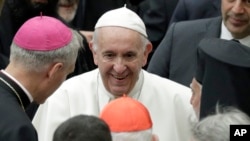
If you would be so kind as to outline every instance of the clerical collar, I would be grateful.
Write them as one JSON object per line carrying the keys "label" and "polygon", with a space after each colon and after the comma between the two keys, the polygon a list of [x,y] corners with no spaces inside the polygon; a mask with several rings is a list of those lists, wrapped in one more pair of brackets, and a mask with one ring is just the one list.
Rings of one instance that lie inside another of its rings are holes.
{"label": "clerical collar", "polygon": [[[105,105],[110,101],[113,99],[115,99],[114,94],[113,96],[110,92],[109,93],[106,89],[103,83],[101,78],[100,73],[98,73],[97,80],[98,81],[97,88],[97,93],[99,105],[100,112],[104,106]],[[142,69],[141,72],[139,74],[139,78],[134,87],[128,95],[128,96],[138,100],[140,97],[141,91],[143,84],[144,77]]]}
{"label": "clerical collar", "polygon": [[[232,40],[233,38],[232,34],[230,33],[224,24],[224,22],[222,22],[221,25],[221,33],[220,37],[221,39]],[[244,45],[250,47],[250,35],[246,37],[241,39],[238,39],[239,42]]]}
{"label": "clerical collar", "polygon": [[21,83],[8,73],[4,70],[1,70],[1,72],[7,76],[15,82],[25,93],[29,99],[31,103],[33,100],[33,99],[31,95],[28,91]]}

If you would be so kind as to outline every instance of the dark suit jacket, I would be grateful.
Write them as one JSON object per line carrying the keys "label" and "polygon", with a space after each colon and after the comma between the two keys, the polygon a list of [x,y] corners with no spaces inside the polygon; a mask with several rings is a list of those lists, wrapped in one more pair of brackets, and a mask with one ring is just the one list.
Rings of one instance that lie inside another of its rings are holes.
{"label": "dark suit jacket", "polygon": [[17,91],[21,98],[23,103],[24,107],[28,106],[30,102],[29,102],[28,98],[18,85],[16,84],[10,79],[0,72],[0,115],[1,113],[0,120],[0,140],[3,141],[37,141],[38,139],[36,131],[31,122],[31,121],[24,111],[21,107],[18,99],[12,89],[8,86],[1,80],[3,80],[7,82]]}
{"label": "dark suit jacket", "polygon": [[171,18],[170,25],[175,22],[188,20],[192,20],[205,18],[209,18],[219,16],[221,15],[221,0],[179,0],[178,4],[177,4],[175,9]]}
{"label": "dark suit jacket", "polygon": [[[149,40],[152,42],[154,50],[155,49],[156,49],[160,42],[163,38],[168,26],[170,20],[174,10],[178,1],[179,0],[145,0],[144,4],[141,4],[139,7],[142,9],[144,9],[140,15],[143,20],[145,24]],[[143,6],[147,5],[146,6],[148,7],[141,7]]]}
{"label": "dark suit jacket", "polygon": [[223,107],[226,106],[233,106],[238,108],[249,115],[250,115],[250,107],[249,103],[250,99],[250,82],[249,84],[250,76],[250,48],[239,43],[233,41],[220,39],[216,38],[206,38],[201,41],[198,48],[198,65],[196,74],[196,78],[202,85],[201,105],[200,110],[200,118],[204,118],[210,114],[214,114],[217,103],[218,105]]}
{"label": "dark suit jacket", "polygon": [[198,44],[202,38],[207,37],[219,37],[220,35],[221,24],[222,20],[221,17],[215,17],[217,18],[201,19],[202,20],[187,21],[175,23],[170,27],[167,33],[162,41],[156,50],[152,57],[147,70],[151,72],[170,79],[179,83],[189,86],[193,77],[195,73],[196,62],[197,48]]}

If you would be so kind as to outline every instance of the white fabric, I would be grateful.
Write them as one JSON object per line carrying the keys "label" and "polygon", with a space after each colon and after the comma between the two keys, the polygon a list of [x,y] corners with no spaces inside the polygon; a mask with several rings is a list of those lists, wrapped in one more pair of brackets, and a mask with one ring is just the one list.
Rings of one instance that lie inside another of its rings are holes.
{"label": "white fabric", "polygon": [[147,37],[147,35],[145,25],[141,19],[136,13],[129,9],[125,7],[121,7],[123,8],[119,8],[112,10],[108,11],[101,16],[97,22],[95,26],[95,28],[97,28],[109,26],[117,26],[127,28],[133,30],[134,30],[140,33],[146,37]]}
{"label": "white fabric", "polygon": [[[194,114],[191,104],[189,102],[191,95],[191,91],[189,88],[169,80],[147,72],[143,70],[140,75],[145,77],[139,80],[139,82],[129,95],[137,99],[147,107],[151,115],[153,123],[153,133],[159,136],[159,141],[184,141],[189,139],[191,135],[189,122],[189,117]],[[98,84],[102,80],[98,78],[99,74],[99,69],[94,70],[72,78],[64,82],[60,88],[46,101],[46,103],[40,106],[34,118],[33,123],[38,132],[39,141],[52,141],[53,133],[60,123],[73,116],[81,114],[85,114],[99,116],[100,110],[100,106],[104,106],[110,99],[108,92],[98,91],[104,88]],[[102,99],[102,103],[100,103],[100,99]]]}

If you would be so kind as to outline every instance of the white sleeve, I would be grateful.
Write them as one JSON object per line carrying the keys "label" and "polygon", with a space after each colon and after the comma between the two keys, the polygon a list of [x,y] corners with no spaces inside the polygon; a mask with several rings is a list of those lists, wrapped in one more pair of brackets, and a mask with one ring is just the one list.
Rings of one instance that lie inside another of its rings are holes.
{"label": "white sleeve", "polygon": [[61,123],[70,117],[70,106],[68,101],[68,96],[65,90],[58,89],[53,95],[49,97],[45,103],[40,105],[36,113],[32,122],[36,129],[38,134],[39,141],[52,141],[54,132],[59,125]]}
{"label": "white sleeve", "polygon": [[180,141],[181,141],[185,140],[190,139],[191,135],[191,121],[190,121],[194,116],[195,118],[195,114],[191,104],[189,103],[191,90],[188,91],[190,91],[189,93],[185,93],[177,94],[174,98],[174,115],[176,119],[176,127],[177,133],[180,133],[179,136],[178,135]]}

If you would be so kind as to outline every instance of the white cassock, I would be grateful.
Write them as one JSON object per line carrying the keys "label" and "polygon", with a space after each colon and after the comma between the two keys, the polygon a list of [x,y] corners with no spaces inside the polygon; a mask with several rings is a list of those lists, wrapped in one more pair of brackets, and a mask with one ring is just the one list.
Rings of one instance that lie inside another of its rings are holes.
{"label": "white cassock", "polygon": [[[140,74],[140,77],[134,88],[129,95],[130,96],[138,100],[148,108],[153,122],[153,133],[159,137],[159,141],[184,141],[189,139],[191,135],[189,121],[189,117],[193,115],[192,107],[189,102],[191,95],[191,89],[177,83],[142,70]],[[108,103],[113,97],[104,87],[98,69],[82,74],[67,80],[60,87],[52,96],[48,98],[46,102],[40,106],[32,122],[37,130],[39,139],[39,141],[52,141],[53,133],[60,123],[73,116],[81,114],[85,114],[98,116],[104,105]],[[130,117],[134,115],[126,115]]]}

